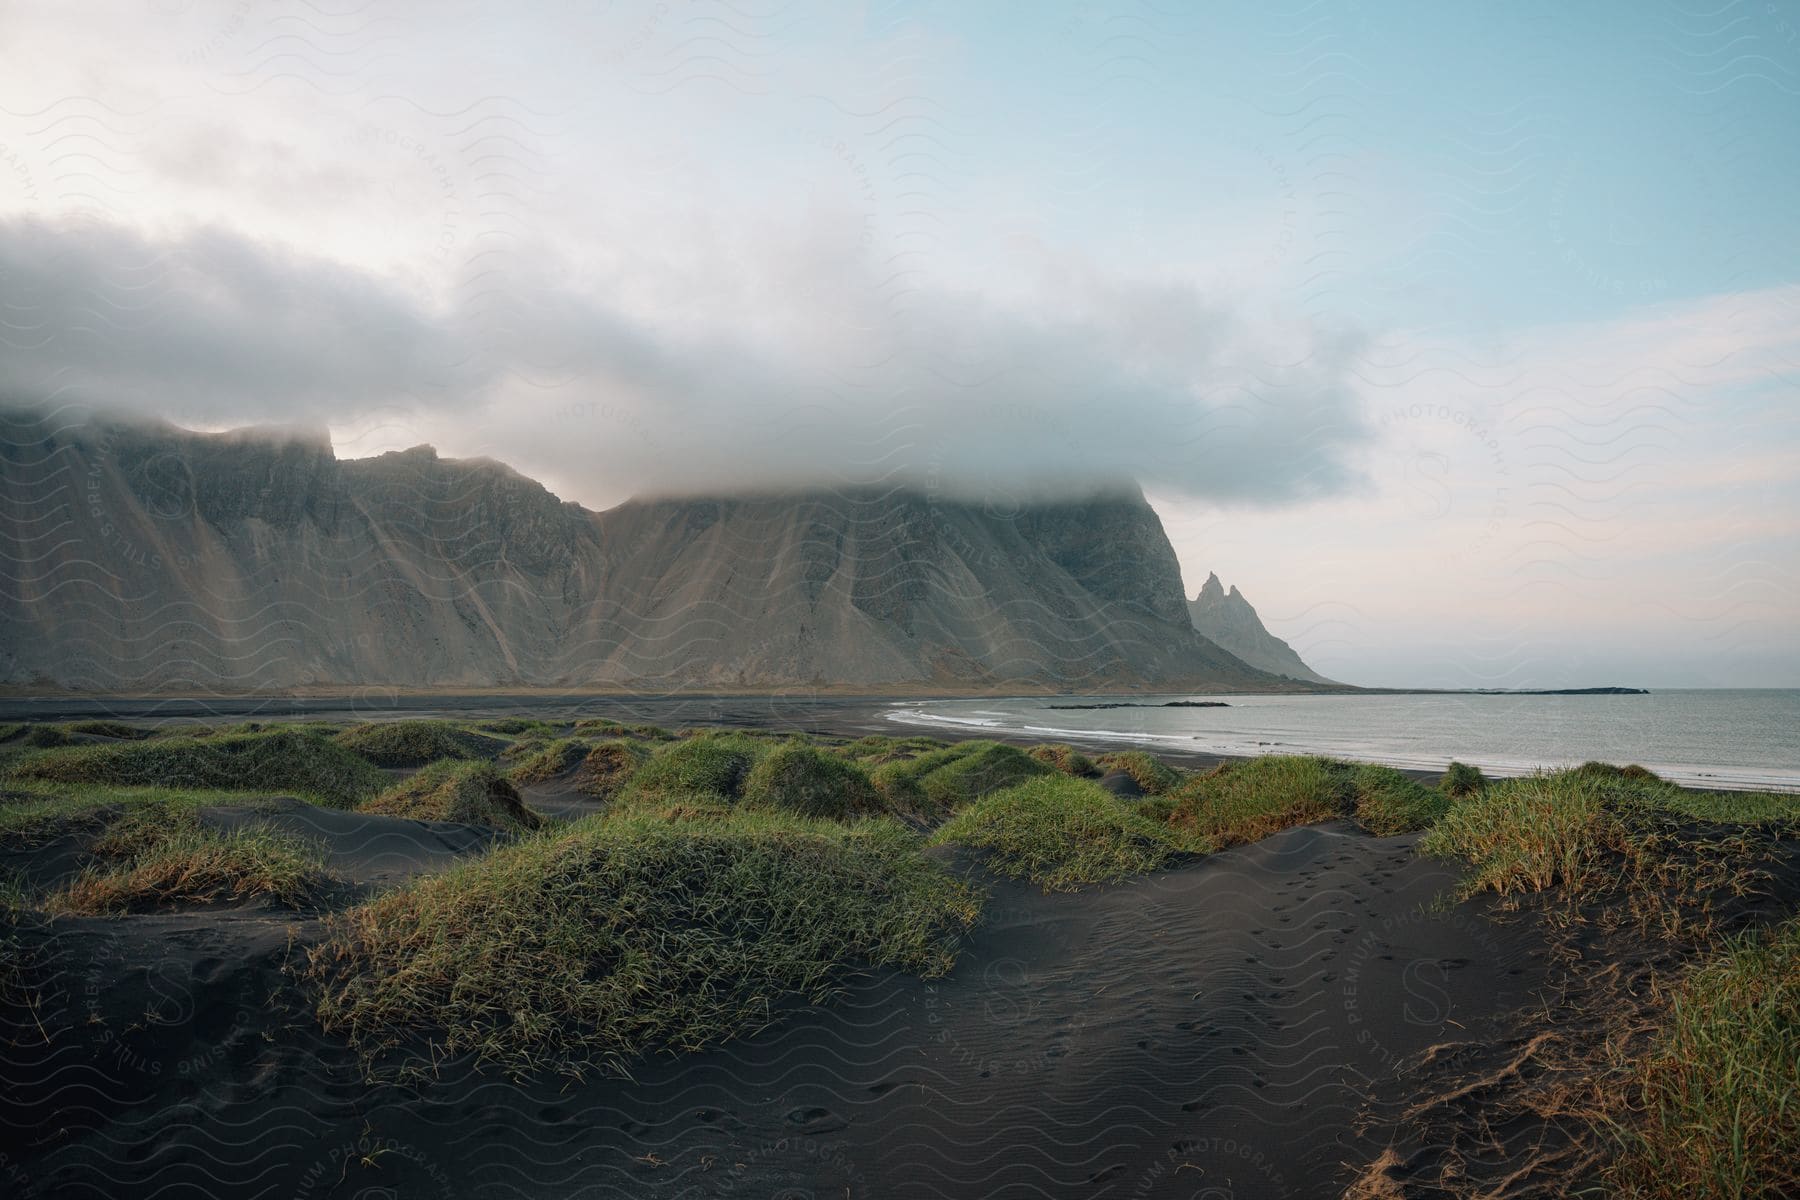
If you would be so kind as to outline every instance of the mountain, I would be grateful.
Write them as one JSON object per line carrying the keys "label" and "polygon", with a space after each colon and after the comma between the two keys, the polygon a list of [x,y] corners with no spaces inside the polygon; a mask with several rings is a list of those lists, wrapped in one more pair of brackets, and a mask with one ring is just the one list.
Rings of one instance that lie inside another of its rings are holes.
{"label": "mountain", "polygon": [[1332,683],[1306,665],[1288,644],[1267,631],[1255,610],[1234,584],[1227,593],[1215,572],[1211,573],[1195,598],[1187,603],[1191,622],[1199,633],[1245,662],[1263,671],[1297,680],[1323,684]]}
{"label": "mountain", "polygon": [[266,690],[313,687],[842,688],[1079,690],[1084,688],[1265,689],[1290,686],[1244,663],[1193,630],[1186,615],[1177,562],[1157,516],[1136,490],[998,512],[917,489],[861,490],[633,501],[600,513],[558,499],[537,483],[490,459],[444,460],[428,447],[340,462],[323,431],[266,428],[206,435],[138,421],[0,412],[0,556],[0,682],[94,689]]}

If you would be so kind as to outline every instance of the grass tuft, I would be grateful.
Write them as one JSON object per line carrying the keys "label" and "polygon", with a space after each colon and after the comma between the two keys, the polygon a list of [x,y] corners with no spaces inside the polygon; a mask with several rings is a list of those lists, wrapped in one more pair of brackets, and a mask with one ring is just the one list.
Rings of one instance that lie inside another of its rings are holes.
{"label": "grass tuft", "polygon": [[863,767],[803,742],[795,741],[776,747],[760,758],[745,777],[743,799],[746,804],[809,818],[841,820],[878,811],[883,803]]}
{"label": "grass tuft", "polygon": [[1065,743],[1035,745],[1028,753],[1030,757],[1067,775],[1086,778],[1100,775],[1100,770],[1094,760]]}
{"label": "grass tuft", "polygon": [[584,760],[590,749],[589,744],[573,737],[544,743],[536,741],[518,743],[515,749],[520,756],[518,761],[509,771],[510,779],[519,784],[542,783],[558,777],[571,770]]}
{"label": "grass tuft", "polygon": [[519,832],[534,831],[543,825],[543,817],[525,805],[516,788],[489,762],[438,761],[363,804],[361,811],[420,820],[447,821]]}
{"label": "grass tuft", "polygon": [[948,814],[985,795],[1052,771],[1017,748],[989,740],[972,740],[925,752],[911,759],[891,761],[878,768],[870,778],[892,811],[934,817]]}
{"label": "grass tuft", "polygon": [[631,779],[624,793],[634,800],[668,804],[695,801],[728,801],[740,798],[745,780],[755,763],[773,747],[769,741],[733,733],[705,733],[661,745]]}
{"label": "grass tuft", "polygon": [[1640,783],[1653,782],[1663,782],[1660,776],[1637,764],[1632,764],[1622,767],[1608,763],[1596,761],[1589,761],[1576,768],[1573,773],[1578,776],[1603,782],[1628,781]]}
{"label": "grass tuft", "polygon": [[96,849],[97,854],[120,860],[87,867],[65,890],[47,899],[46,910],[61,915],[113,915],[188,904],[268,898],[293,908],[316,900],[332,882],[319,848],[292,835],[261,827],[222,831],[207,829],[189,821],[149,829],[140,824],[123,831],[115,827]]}
{"label": "grass tuft", "polygon": [[1633,844],[1621,819],[1608,807],[1606,793],[1596,776],[1578,771],[1505,780],[1456,804],[1420,844],[1421,853],[1468,860],[1474,871],[1464,884],[1465,895],[1489,890],[1502,894],[1543,891],[1559,885],[1580,889],[1601,866],[1608,848],[1629,850]]}
{"label": "grass tuft", "polygon": [[1185,847],[1204,853],[1255,841],[1287,827],[1332,819],[1350,813],[1358,793],[1352,771],[1344,764],[1313,756],[1267,756],[1224,763],[1209,773],[1190,777],[1170,794],[1140,806],[1146,815],[1163,817]]}
{"label": "grass tuft", "polygon": [[264,733],[218,735],[206,738],[174,737],[118,744],[55,748],[17,760],[9,771],[15,778],[56,783],[293,794],[328,806],[349,807],[380,790],[388,778],[370,762],[325,738],[291,730]]}
{"label": "grass tuft", "polygon": [[1182,782],[1184,775],[1143,750],[1132,750],[1102,754],[1096,759],[1097,764],[1109,771],[1124,771],[1146,795],[1161,796],[1170,792]]}
{"label": "grass tuft", "polygon": [[557,731],[557,727],[549,722],[540,719],[521,717],[506,717],[480,721],[474,727],[479,730],[511,737],[527,735],[553,736]]}
{"label": "grass tuft", "polygon": [[922,856],[917,838],[890,820],[841,825],[741,810],[719,820],[685,826],[648,813],[589,818],[557,836],[533,837],[330,918],[327,940],[311,953],[311,973],[322,988],[319,1019],[371,1056],[427,1038],[436,1050],[464,1053],[519,1073],[554,1065],[577,1072],[591,1063],[618,1070],[648,1049],[690,1050],[766,1025],[784,994],[820,1001],[855,967],[887,966],[927,976],[941,975],[953,962],[957,939],[978,914],[977,896]]}
{"label": "grass tuft", "polygon": [[1167,864],[1174,851],[1167,829],[1121,805],[1112,795],[1092,782],[1058,774],[1036,778],[976,800],[937,831],[933,841],[989,850],[988,865],[1004,874],[1033,881],[1048,891],[1067,891],[1089,884],[1155,870]]}
{"label": "grass tuft", "polygon": [[1736,804],[1736,797],[1687,792],[1664,782],[1582,768],[1499,781],[1478,795],[1456,802],[1419,844],[1420,852],[1465,860],[1472,868],[1461,889],[1466,896],[1488,890],[1507,897],[1556,889],[1577,907],[1591,900],[1646,927],[1654,923],[1665,938],[1703,937],[1714,926],[1716,901],[1757,888],[1772,841],[1720,816]]}
{"label": "grass tuft", "polygon": [[1355,815],[1363,826],[1376,836],[1389,836],[1429,829],[1447,811],[1451,802],[1447,795],[1422,785],[1394,768],[1375,765],[1361,765],[1350,769],[1355,793]]}
{"label": "grass tuft", "polygon": [[1665,1017],[1647,1052],[1632,1066],[1627,1091],[1631,1108],[1613,1118],[1622,1149],[1606,1172],[1611,1194],[1636,1200],[1683,1200],[1687,1197],[1782,1198],[1800,1195],[1800,920],[1791,919],[1774,930],[1732,939],[1717,959],[1692,972],[1675,987]]}
{"label": "grass tuft", "polygon": [[333,742],[382,767],[395,768],[418,767],[441,760],[493,760],[506,748],[506,740],[480,733],[443,720],[367,721],[335,735]]}
{"label": "grass tuft", "polygon": [[866,767],[877,767],[890,762],[910,758],[946,747],[946,743],[938,739],[921,736],[898,738],[881,735],[867,735],[836,748],[835,752],[860,763]]}
{"label": "grass tuft", "polygon": [[583,759],[576,777],[576,787],[584,793],[601,798],[610,798],[621,792],[649,756],[649,751],[639,743],[625,740],[613,740],[594,746]]}
{"label": "grass tuft", "polygon": [[1459,799],[1476,794],[1487,786],[1488,781],[1479,768],[1456,761],[1451,761],[1438,785],[1438,790],[1451,799]]}
{"label": "grass tuft", "polygon": [[72,734],[103,737],[118,740],[139,740],[156,736],[156,730],[129,725],[122,722],[107,720],[88,720],[69,723],[63,726],[65,731]]}

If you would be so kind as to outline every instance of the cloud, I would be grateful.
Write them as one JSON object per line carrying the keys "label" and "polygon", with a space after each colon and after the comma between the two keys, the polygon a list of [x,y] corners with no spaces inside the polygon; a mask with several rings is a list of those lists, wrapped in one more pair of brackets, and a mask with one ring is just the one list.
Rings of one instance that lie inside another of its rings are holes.
{"label": "cloud", "polygon": [[423,390],[463,395],[472,383],[438,322],[399,292],[371,276],[212,229],[159,240],[107,223],[59,224],[17,217],[0,223],[0,283],[5,293],[0,389],[16,400],[98,404],[206,424],[288,417],[332,418]]}
{"label": "cloud", "polygon": [[1119,280],[1084,264],[1061,264],[1033,281],[1033,295],[1011,302],[949,286],[894,289],[826,219],[807,230],[772,231],[653,273],[585,268],[538,246],[513,248],[472,286],[433,304],[378,276],[215,228],[158,237],[107,224],[0,221],[0,273],[8,294],[0,386],[13,400],[82,402],[211,426],[274,420],[330,423],[354,451],[372,449],[367,434],[432,441],[446,454],[492,454],[579,497],[906,480],[955,492],[1062,493],[1131,478],[1164,492],[1261,505],[1337,493],[1357,483],[1349,454],[1368,434],[1349,380],[1356,340],[1252,325],[1180,280]]}

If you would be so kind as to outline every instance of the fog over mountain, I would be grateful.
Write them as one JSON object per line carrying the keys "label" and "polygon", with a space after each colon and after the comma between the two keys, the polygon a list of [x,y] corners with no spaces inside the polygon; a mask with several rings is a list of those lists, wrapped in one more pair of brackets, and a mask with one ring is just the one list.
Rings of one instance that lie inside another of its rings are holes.
{"label": "fog over mountain", "polygon": [[1388,686],[1794,686],[1800,670],[1800,431],[1792,381],[1800,353],[1800,245],[1793,226],[1792,21],[1779,6],[1740,6],[1714,21],[1673,5],[1633,6],[1628,19],[1549,22],[1476,7],[1420,7],[1392,26],[1350,7],[950,6],[410,3],[287,6],[194,0],[104,6],[16,0],[0,11],[10,58],[0,78],[0,400],[68,414],[125,412],[213,432],[267,421],[324,430],[344,462],[429,443],[450,459],[494,458],[595,512],[638,498],[901,488],[1005,512],[1133,481],[1153,503],[1193,591],[1210,570],[1240,585],[1269,627],[1327,677]]}
{"label": "fog over mountain", "polygon": [[658,690],[695,687],[1064,690],[1126,687],[1266,690],[1292,685],[1249,666],[1190,628],[1175,557],[1156,515],[1132,487],[1002,509],[908,488],[802,490],[636,501],[594,514],[493,460],[444,460],[429,447],[341,462],[321,434],[263,429],[205,436],[144,422],[19,411],[4,417],[0,547],[11,565],[0,607],[0,682],[105,689],[241,690],[336,685],[444,687],[555,686]]}
{"label": "fog over mountain", "polygon": [[[1224,298],[1205,299],[1190,283],[1116,279],[1077,261],[1052,265],[1043,281],[1056,300],[1027,309],[948,288],[916,289],[900,313],[878,285],[878,265],[849,245],[829,273],[817,263],[831,239],[768,248],[788,286],[720,310],[716,299],[680,317],[633,310],[631,281],[575,272],[545,247],[509,245],[504,268],[526,298],[501,302],[487,289],[428,300],[375,275],[215,227],[159,236],[96,220],[77,224],[18,217],[0,221],[0,271],[18,327],[0,364],[0,396],[123,410],[203,429],[276,419],[366,432],[379,421],[425,432],[433,441],[526,464],[582,498],[901,482],[967,497],[1075,495],[1125,478],[1175,493],[1266,504],[1334,493],[1356,482],[1346,455],[1368,432],[1346,382],[1355,336],[1250,323]],[[727,287],[712,277],[681,280],[697,295]]]}

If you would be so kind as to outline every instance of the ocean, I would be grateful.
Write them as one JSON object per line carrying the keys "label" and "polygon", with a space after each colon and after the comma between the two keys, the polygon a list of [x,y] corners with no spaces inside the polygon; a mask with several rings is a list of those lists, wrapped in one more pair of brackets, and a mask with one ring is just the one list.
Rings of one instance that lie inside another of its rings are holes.
{"label": "ocean", "polygon": [[[1800,790],[1800,689],[1680,689],[1633,695],[1560,696],[1487,694],[1166,696],[987,699],[898,702],[885,713],[893,722],[949,731],[985,729],[1052,740],[1120,742],[1222,755],[1313,754],[1433,770],[1455,758],[1497,775],[1517,775],[1595,760],[1640,764],[1674,781],[1714,788]],[[1159,707],[1176,700],[1224,700],[1224,708]],[[1142,706],[1071,710],[1063,705],[1117,703],[1125,699]]]}

